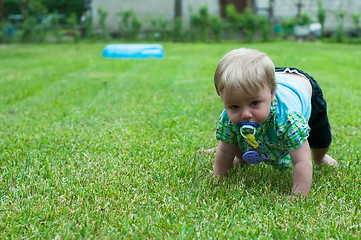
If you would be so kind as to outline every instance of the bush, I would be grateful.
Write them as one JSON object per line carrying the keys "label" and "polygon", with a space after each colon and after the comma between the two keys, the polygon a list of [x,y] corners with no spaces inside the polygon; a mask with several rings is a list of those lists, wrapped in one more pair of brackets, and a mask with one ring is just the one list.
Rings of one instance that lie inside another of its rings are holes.
{"label": "bush", "polygon": [[101,38],[102,38],[108,41],[110,38],[110,36],[107,30],[106,25],[106,19],[108,15],[108,12],[105,10],[101,8],[98,8],[99,20],[99,24],[101,28]]}
{"label": "bush", "polygon": [[120,37],[122,37],[128,40],[134,40],[138,39],[140,31],[142,26],[142,22],[138,17],[135,12],[131,9],[124,10],[126,11],[121,10],[117,13],[117,17],[118,15],[120,19],[118,26],[119,32]]}
{"label": "bush", "polygon": [[149,27],[147,27],[146,31],[146,35],[148,40],[157,40],[155,41],[164,40],[169,40],[169,34],[168,23],[168,19],[163,17],[154,17],[147,20],[148,24],[149,22]]}
{"label": "bush", "polygon": [[345,15],[343,11],[339,11],[335,13],[337,21],[337,28],[335,33],[334,36],[335,41],[341,43],[339,42],[343,42],[345,37],[344,28],[344,17]]}
{"label": "bush", "polygon": [[246,37],[246,41],[251,42],[253,41],[259,25],[257,16],[253,13],[253,11],[247,8],[246,8],[242,14],[240,16],[240,22],[241,26],[244,31]]}
{"label": "bush", "polygon": [[326,11],[323,7],[322,2],[321,0],[318,0],[318,4],[317,17],[318,21],[321,25],[321,31],[322,31],[321,35],[324,36],[324,25],[326,18]]}
{"label": "bush", "polygon": [[360,20],[361,14],[359,13],[355,13],[351,15],[353,16],[352,17],[355,27],[355,33],[356,37],[360,37],[361,35],[361,29]]}
{"label": "bush", "polygon": [[272,29],[272,24],[270,22],[269,18],[265,16],[259,16],[258,19],[258,29],[260,30],[261,34],[262,40],[266,42],[269,41],[273,30]]}
{"label": "bush", "polygon": [[245,37],[246,41],[251,42],[258,36],[261,36],[262,40],[267,42],[270,38],[272,31],[272,26],[268,17],[264,16],[259,16],[255,15],[253,11],[250,9],[246,8],[242,14],[240,15],[240,19],[241,27],[245,33]]}
{"label": "bush", "polygon": [[84,28],[85,32],[85,36],[89,39],[93,40],[94,38],[94,30],[92,24],[91,18],[87,16],[86,21],[80,24],[83,24],[82,28]]}
{"label": "bush", "polygon": [[297,21],[295,18],[287,18],[289,19],[284,19],[281,23],[282,28],[281,35],[284,39],[285,39],[292,35],[293,33],[294,26],[296,25]]}
{"label": "bush", "polygon": [[209,39],[213,39],[216,41],[220,41],[221,38],[224,31],[224,21],[217,15],[210,15],[207,6],[201,6],[196,14],[191,11],[189,23],[190,22],[189,36],[191,41],[199,40],[205,42],[211,40]]}
{"label": "bush", "polygon": [[54,14],[50,14],[48,18],[49,18],[49,20],[50,28],[55,37],[57,42],[60,43],[62,40],[63,34],[60,28],[59,19],[59,17],[57,13],[52,13]]}
{"label": "bush", "polygon": [[226,8],[226,22],[228,26],[228,30],[231,32],[232,38],[235,38],[236,34],[240,31],[240,15],[233,4],[229,4]]}
{"label": "bush", "polygon": [[210,25],[210,18],[207,6],[202,6],[199,8],[197,13],[193,13],[192,9],[191,12],[189,21],[190,25],[189,33],[191,41],[195,41],[199,40],[204,41],[208,41],[209,39]]}
{"label": "bush", "polygon": [[313,23],[313,21],[309,14],[305,13],[302,14],[297,18],[296,23],[298,25],[304,26],[305,25],[311,25],[309,24]]}
{"label": "bush", "polygon": [[210,21],[210,28],[212,33],[213,39],[217,42],[221,41],[223,35],[224,29],[224,23],[222,19],[218,16],[211,16]]}
{"label": "bush", "polygon": [[74,41],[76,44],[79,41],[80,37],[79,31],[78,28],[78,22],[77,17],[75,13],[73,13],[69,16],[71,17],[68,17],[67,21],[70,26],[70,30],[71,29]]}
{"label": "bush", "polygon": [[172,31],[172,40],[175,42],[181,42],[185,41],[185,32],[183,28],[183,24],[182,19],[181,17],[176,17],[174,21]]}
{"label": "bush", "polygon": [[11,43],[15,41],[16,41],[17,34],[17,30],[12,24],[5,22],[1,23],[0,24],[0,43]]}
{"label": "bush", "polygon": [[45,39],[46,34],[47,30],[46,24],[40,23],[42,24],[38,24],[35,17],[31,16],[30,16],[25,19],[25,20],[22,25],[22,30],[20,38],[21,42],[27,43],[34,42],[43,42]]}

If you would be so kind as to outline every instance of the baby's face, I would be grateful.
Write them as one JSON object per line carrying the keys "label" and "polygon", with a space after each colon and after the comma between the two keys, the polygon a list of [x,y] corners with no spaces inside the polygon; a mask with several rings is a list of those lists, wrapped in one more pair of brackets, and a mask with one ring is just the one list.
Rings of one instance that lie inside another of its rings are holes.
{"label": "baby's face", "polygon": [[271,104],[274,99],[274,95],[268,87],[265,87],[257,93],[253,94],[248,93],[237,87],[227,87],[223,89],[220,95],[225,109],[229,118],[234,125],[241,122],[254,122],[260,124],[260,125],[266,121],[270,112],[270,108]]}

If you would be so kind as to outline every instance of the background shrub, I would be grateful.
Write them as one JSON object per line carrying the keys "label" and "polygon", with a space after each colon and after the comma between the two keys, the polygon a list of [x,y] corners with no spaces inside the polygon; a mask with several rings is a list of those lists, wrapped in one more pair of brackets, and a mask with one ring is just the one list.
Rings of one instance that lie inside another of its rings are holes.
{"label": "background shrub", "polygon": [[253,11],[247,8],[246,8],[240,16],[240,24],[245,34],[246,41],[251,42],[253,41],[256,33],[259,26],[259,21],[257,17],[253,12]]}
{"label": "background shrub", "polygon": [[117,15],[120,19],[118,23],[119,29],[119,36],[124,38],[127,40],[134,40],[138,39],[139,35],[142,25],[142,21],[131,8],[126,10],[120,10],[117,14]]}
{"label": "background shrub", "polygon": [[107,30],[106,23],[106,19],[108,15],[108,12],[105,10],[101,8],[98,8],[99,20],[99,24],[101,28],[101,32],[100,34],[101,38],[102,38],[108,41],[110,38],[110,36]]}

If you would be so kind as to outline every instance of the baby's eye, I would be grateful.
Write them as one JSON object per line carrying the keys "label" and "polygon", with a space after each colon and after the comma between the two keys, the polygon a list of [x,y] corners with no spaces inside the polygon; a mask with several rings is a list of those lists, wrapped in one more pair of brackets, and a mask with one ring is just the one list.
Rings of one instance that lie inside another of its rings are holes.
{"label": "baby's eye", "polygon": [[236,105],[232,105],[230,108],[233,110],[240,108]]}
{"label": "baby's eye", "polygon": [[259,102],[257,101],[253,101],[252,103],[251,101],[251,106],[255,106],[259,104]]}

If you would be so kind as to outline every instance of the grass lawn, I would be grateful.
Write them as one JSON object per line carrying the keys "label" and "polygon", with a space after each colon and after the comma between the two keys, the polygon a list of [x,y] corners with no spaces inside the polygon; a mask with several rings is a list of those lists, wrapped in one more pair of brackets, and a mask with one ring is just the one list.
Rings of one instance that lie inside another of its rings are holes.
{"label": "grass lawn", "polygon": [[[59,239],[92,238],[96,239],[133,238],[220,239],[224,238],[299,239],[358,239],[361,234],[361,171],[360,162],[361,98],[361,49],[359,45],[279,42],[262,44],[180,44],[164,43],[166,59],[126,60],[103,59],[101,55],[104,44],[16,45],[0,45],[0,238],[55,238]],[[221,56],[230,50],[242,46],[255,48],[267,52],[277,66],[296,66],[314,76],[323,89],[328,103],[329,116],[333,132],[333,145],[329,153],[341,163],[338,169],[327,167],[314,167],[314,180],[310,196],[306,199],[292,202],[287,199],[292,184],[292,171],[276,171],[264,164],[234,168],[226,182],[216,184],[212,177],[213,155],[198,157],[197,149],[216,146],[215,129],[222,105],[213,85],[213,72]]]}

